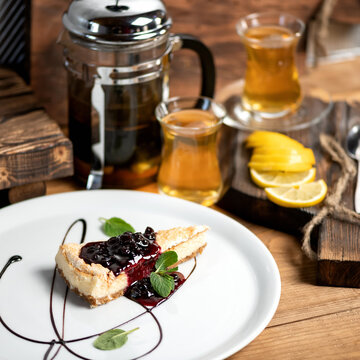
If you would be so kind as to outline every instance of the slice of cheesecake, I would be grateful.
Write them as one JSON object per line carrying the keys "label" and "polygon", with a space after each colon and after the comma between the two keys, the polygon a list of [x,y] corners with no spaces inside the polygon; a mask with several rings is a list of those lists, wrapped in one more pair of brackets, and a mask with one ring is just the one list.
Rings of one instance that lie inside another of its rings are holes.
{"label": "slice of cheesecake", "polygon": [[92,307],[104,304],[123,295],[128,286],[141,279],[150,275],[160,254],[167,251],[175,251],[178,256],[178,262],[175,266],[201,253],[206,245],[205,234],[209,228],[204,225],[199,226],[181,227],[155,232],[149,227],[142,233],[133,233],[127,232],[117,237],[113,237],[106,241],[78,244],[73,243],[61,245],[55,259],[58,271],[65,280],[69,288],[88,301]]}

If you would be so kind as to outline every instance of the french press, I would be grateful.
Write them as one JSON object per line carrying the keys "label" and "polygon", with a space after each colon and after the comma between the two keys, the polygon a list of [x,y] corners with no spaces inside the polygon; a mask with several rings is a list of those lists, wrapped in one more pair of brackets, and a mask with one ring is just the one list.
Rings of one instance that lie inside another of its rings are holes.
{"label": "french press", "polygon": [[77,176],[87,182],[87,189],[106,187],[132,188],[143,185],[154,180],[160,163],[161,140],[160,127],[154,116],[154,109],[159,102],[169,97],[169,68],[173,51],[183,48],[194,50],[198,54],[202,70],[202,82],[201,95],[212,97],[214,92],[215,72],[212,55],[206,46],[193,36],[181,34],[170,34],[172,22],[163,3],[159,0],[73,0],[63,16],[63,24],[65,28],[59,39],[64,48],[64,59],[68,78],[69,136],[73,143],[75,172]]}

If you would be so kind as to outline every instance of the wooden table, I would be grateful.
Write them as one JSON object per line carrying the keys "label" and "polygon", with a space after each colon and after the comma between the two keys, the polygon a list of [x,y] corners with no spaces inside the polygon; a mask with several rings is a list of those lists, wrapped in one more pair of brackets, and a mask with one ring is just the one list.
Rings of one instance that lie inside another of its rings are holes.
{"label": "wooden table", "polygon": [[[316,264],[307,259],[302,253],[297,239],[292,236],[273,230],[249,223],[230,214],[226,214],[236,219],[259,237],[271,252],[279,268],[282,282],[282,292],[279,306],[274,317],[263,333],[244,349],[230,357],[231,360],[244,359],[311,359],[315,356],[319,359],[355,359],[360,358],[360,338],[358,334],[360,315],[360,289],[347,289],[315,286]],[[50,181],[47,185],[48,194],[78,190],[83,189],[72,179]],[[156,184],[150,184],[137,190],[152,192],[157,192]],[[224,213],[224,211],[214,206],[213,208]]]}
{"label": "wooden table", "polygon": [[[360,312],[360,289],[321,287],[315,285],[316,264],[305,257],[301,251],[298,240],[292,236],[244,221],[231,215],[226,214],[234,218],[258,236],[267,247],[274,257],[280,271],[282,286],[280,303],[275,315],[267,327],[253,342],[236,354],[230,357],[231,360],[250,359],[285,359],[326,359],[360,359],[360,338],[359,334]],[[70,179],[49,181],[47,185],[48,194],[82,189],[74,180]],[[158,192],[155,183],[138,189],[143,191]],[[214,206],[215,210],[221,210]]]}
{"label": "wooden table", "polygon": [[[236,219],[257,235],[269,249],[278,264],[282,281],[282,292],[279,307],[274,317],[263,333],[244,349],[229,358],[233,360],[248,359],[287,359],[360,359],[360,289],[355,289],[320,287],[315,285],[316,264],[308,260],[302,253],[297,239],[292,236]],[[288,12],[307,20],[312,17],[321,0],[286,1],[274,0],[239,1],[229,0],[218,1],[198,0],[164,0],[174,21],[173,32],[182,32],[196,34],[209,46],[214,54],[217,68],[217,90],[221,89],[230,82],[244,75],[245,54],[235,31],[235,24],[240,17],[250,13],[265,10]],[[55,41],[61,29],[61,15],[68,6],[70,0],[37,0],[32,2],[32,85],[38,98],[49,114],[53,118],[65,129],[67,121],[66,110],[66,76],[63,66],[62,51]],[[354,98],[360,99],[359,62],[339,67],[331,64],[323,71],[314,71],[306,80],[331,91],[336,100]],[[172,96],[197,93],[196,82],[199,76],[196,56],[190,57],[185,51],[177,53],[172,64]],[[83,189],[72,178],[47,182],[47,194]],[[351,7],[357,4],[355,0],[344,0],[339,3],[334,15],[341,19],[345,14],[358,20],[358,12]],[[157,191],[153,184],[141,189],[147,191]]]}
{"label": "wooden table", "polygon": [[[285,359],[297,359],[301,360],[310,359],[360,359],[360,289],[326,287],[316,286],[316,264],[305,257],[301,251],[298,239],[290,235],[250,223],[229,214],[226,214],[234,218],[258,236],[272,254],[279,268],[282,282],[282,287],[280,303],[275,315],[264,331],[251,343],[239,352],[230,357],[231,360],[250,359]],[[355,62],[338,65],[328,65],[313,71],[304,80],[310,82],[316,82],[318,86],[328,87],[335,99],[360,100],[360,85],[346,75],[352,69],[358,69],[359,59]],[[79,190],[83,188],[71,178],[51,181],[47,183],[47,194]],[[157,192],[156,184],[151,184],[137,190]],[[333,86],[335,80],[339,86]],[[214,206],[216,210],[223,211]]]}

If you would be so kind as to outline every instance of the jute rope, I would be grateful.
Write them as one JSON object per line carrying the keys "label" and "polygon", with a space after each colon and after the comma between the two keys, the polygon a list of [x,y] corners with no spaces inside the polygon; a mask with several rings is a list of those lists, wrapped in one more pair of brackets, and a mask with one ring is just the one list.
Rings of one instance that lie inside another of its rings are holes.
{"label": "jute rope", "polygon": [[316,260],[318,255],[311,249],[310,239],[313,228],[321,223],[326,216],[331,215],[337,218],[346,220],[352,222],[356,222],[360,220],[360,214],[357,213],[341,205],[342,196],[349,183],[356,175],[356,168],[354,163],[348,156],[341,146],[333,137],[324,134],[320,134],[320,143],[323,149],[331,156],[332,160],[339,164],[341,168],[341,175],[335,185],[334,190],[330,195],[329,193],[324,201],[324,205],[317,215],[315,215],[311,221],[303,229],[304,234],[302,248],[306,255],[311,259]]}

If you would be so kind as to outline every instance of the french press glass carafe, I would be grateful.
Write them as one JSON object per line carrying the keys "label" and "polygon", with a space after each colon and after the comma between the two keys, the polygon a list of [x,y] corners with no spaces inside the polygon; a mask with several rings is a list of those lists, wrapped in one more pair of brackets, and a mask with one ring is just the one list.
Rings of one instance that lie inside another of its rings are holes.
{"label": "french press glass carafe", "polygon": [[172,52],[183,47],[194,50],[199,56],[202,69],[202,83],[201,94],[212,97],[214,92],[215,72],[212,55],[205,45],[193,36],[170,33],[172,22],[161,0],[73,0],[63,18],[64,30],[60,37],[60,42],[63,46],[68,81],[69,123],[69,136],[73,143],[75,172],[77,176],[87,182],[87,188],[112,187],[132,188],[143,185],[154,180],[158,170],[160,159],[161,140],[160,127],[154,116],[154,109],[159,102],[168,98],[169,92],[169,69]]}

